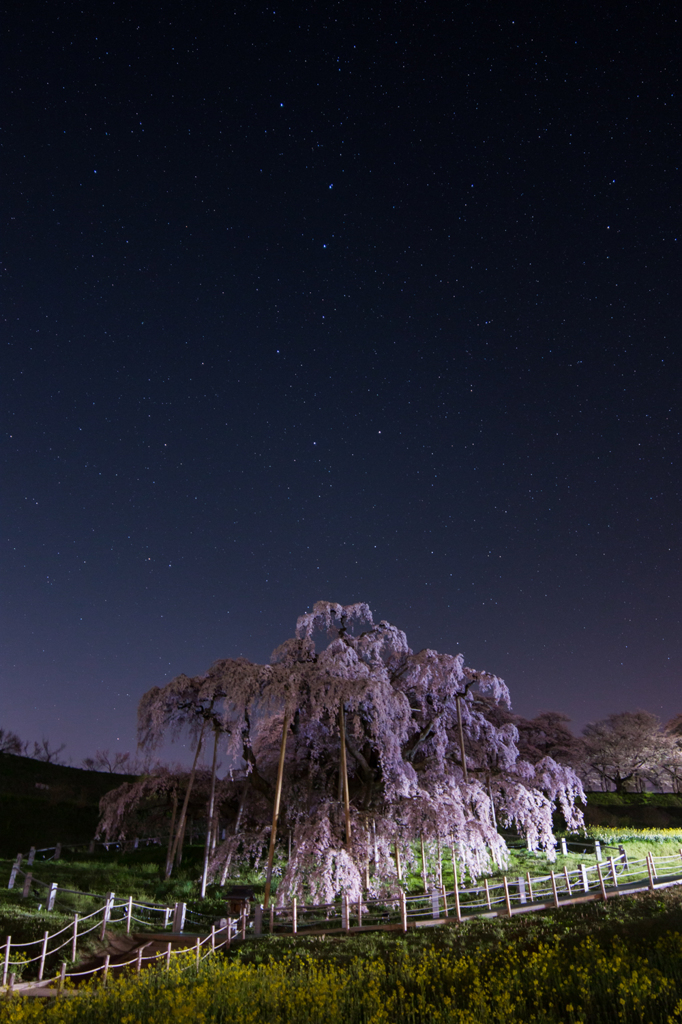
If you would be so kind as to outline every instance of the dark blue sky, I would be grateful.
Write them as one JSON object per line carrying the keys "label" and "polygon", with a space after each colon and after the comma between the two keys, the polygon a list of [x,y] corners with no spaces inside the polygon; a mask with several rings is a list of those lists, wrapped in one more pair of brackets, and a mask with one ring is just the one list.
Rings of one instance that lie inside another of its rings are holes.
{"label": "dark blue sky", "polygon": [[49,735],[74,761],[100,747],[132,748],[138,696],[180,672],[200,673],[219,657],[243,654],[259,661],[293,631],[296,617],[316,600],[362,601],[406,631],[412,646],[463,651],[468,663],[503,675],[521,714],[549,708],[570,713],[576,727],[612,711],[644,707],[667,718],[680,711],[680,337],[678,28],[669,5],[510,4],[306,4],[238,5],[27,4],[6,12],[2,202],[4,222],[2,676],[0,722],[28,739]]}

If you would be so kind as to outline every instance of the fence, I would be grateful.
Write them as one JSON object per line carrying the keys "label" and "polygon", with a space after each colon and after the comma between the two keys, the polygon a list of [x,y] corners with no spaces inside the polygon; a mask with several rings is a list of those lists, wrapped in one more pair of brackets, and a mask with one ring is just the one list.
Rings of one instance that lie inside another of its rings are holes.
{"label": "fence", "polygon": [[[299,904],[295,897],[290,905],[264,909],[257,904],[251,921],[246,906],[239,921],[225,918],[204,937],[195,936],[196,964],[213,950],[229,946],[235,934],[260,936],[264,930],[280,935],[314,934],[371,930],[409,930],[479,917],[511,916],[515,914],[562,907],[618,895],[682,884],[682,846],[678,855],[648,856],[628,862],[625,852],[590,865],[581,864],[575,869],[535,876],[503,877],[501,882],[492,883],[487,879],[475,886],[436,890],[410,897],[401,889],[389,898],[362,898],[352,904],[347,896],[327,904]],[[156,922],[164,931],[170,927],[177,938],[187,923],[206,927],[207,916],[188,910],[183,902],[171,907],[135,902],[131,896],[118,903],[113,892],[101,897],[103,906],[82,917],[75,913],[73,921],[51,935],[46,931],[42,939],[13,944],[9,935],[3,947],[2,985],[14,985],[11,952],[37,946],[36,955],[20,963],[38,963],[38,985],[42,984],[47,958],[69,948],[71,962],[76,960],[78,940],[99,928],[102,941],[108,925],[125,923],[128,934],[134,922],[148,927]],[[185,950],[172,950],[172,942],[167,942],[165,952],[144,956],[142,946],[132,960],[115,965],[117,970],[135,964],[139,972],[143,963],[164,959],[169,969],[172,956]],[[67,973],[64,960],[57,979],[61,990],[66,978],[77,978],[101,972],[105,981],[111,965],[108,955],[102,965],[87,971]],[[49,886],[53,906],[60,888],[53,882]],[[9,881],[12,886],[21,870],[16,861]],[[56,938],[61,940],[57,945],[49,946]],[[29,991],[31,983],[20,988]],[[92,897],[98,894],[77,893]]]}
{"label": "fence", "polygon": [[[38,981],[34,982],[15,984],[15,973],[8,970],[12,965],[10,958],[11,940],[8,936],[4,949],[2,985],[10,996],[16,991],[25,996],[51,985],[56,981],[58,986],[58,994],[62,993],[66,979],[82,979],[100,974],[102,983],[106,984],[110,970],[122,970],[134,965],[139,975],[143,965],[165,961],[166,970],[170,969],[171,957],[181,955],[187,956],[188,948],[174,949],[171,942],[167,942],[165,951],[145,955],[145,950],[152,942],[138,946],[134,957],[126,961],[112,965],[110,955],[105,955],[103,964],[83,971],[67,971],[67,961],[62,961],[58,975],[49,981],[43,982],[44,956],[40,959],[40,968]],[[210,934],[204,937],[196,936],[193,945],[189,947],[195,954],[194,964],[187,963],[182,969],[186,970],[193,966],[198,968],[201,961],[221,948],[230,947],[231,939],[231,929],[229,921],[225,929],[217,929],[213,924]],[[69,943],[70,939],[65,942],[58,949]],[[22,960],[21,967],[25,966],[26,961]]]}

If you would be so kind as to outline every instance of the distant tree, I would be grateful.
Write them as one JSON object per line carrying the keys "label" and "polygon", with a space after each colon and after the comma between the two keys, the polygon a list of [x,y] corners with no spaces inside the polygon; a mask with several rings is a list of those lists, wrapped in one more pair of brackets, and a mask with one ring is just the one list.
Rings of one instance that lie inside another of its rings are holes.
{"label": "distant tree", "polygon": [[[174,679],[163,688],[155,687],[142,696],[138,709],[138,741],[141,749],[153,750],[168,736],[177,737],[183,729],[188,730],[196,744],[193,764],[187,783],[182,805],[170,846],[166,867],[166,878],[170,877],[174,861],[179,864],[181,859],[188,809],[196,776],[199,759],[207,734],[213,733],[213,752],[209,801],[207,811],[209,823],[213,821],[219,736],[225,730],[218,708],[227,695],[226,688],[236,684],[236,680],[244,674],[249,663],[242,659],[236,659],[237,671],[218,681],[202,677],[192,678],[182,675]],[[207,826],[206,846],[202,882],[202,896],[205,891],[210,843],[211,828]]]}
{"label": "distant tree", "polygon": [[94,757],[88,757],[84,758],[82,763],[85,768],[94,771],[106,772],[122,774],[133,773],[133,766],[131,760],[131,756],[129,752],[116,752],[112,753],[107,749],[103,750],[96,750]]}
{"label": "distant tree", "polygon": [[44,736],[40,742],[34,742],[33,747],[33,752],[30,756],[35,759],[49,763],[61,763],[59,759],[61,754],[66,747],[65,743],[56,748],[52,746],[51,741]]}
{"label": "distant tree", "polygon": [[19,736],[10,730],[0,729],[0,753],[5,753],[19,755],[23,754],[24,746]]}
{"label": "distant tree", "polygon": [[541,758],[549,756],[559,763],[573,765],[577,759],[580,742],[567,725],[570,721],[570,717],[560,712],[543,711],[532,719],[516,719],[515,723],[519,733],[519,754],[532,763],[536,763]]}
{"label": "distant tree", "polygon": [[629,789],[643,788],[649,782],[655,782],[659,779],[661,765],[670,754],[670,742],[662,729],[659,719],[651,713],[641,710],[610,715],[585,727],[579,753],[579,771],[584,781],[601,784],[605,789],[612,785],[617,792],[625,792]]}
{"label": "distant tree", "polygon": [[[240,658],[217,661],[204,677],[180,677],[144,696],[138,716],[140,741],[154,746],[167,733],[190,727],[197,742],[194,765],[185,790],[184,805],[188,801],[204,736],[209,730],[227,739],[226,753],[242,779],[222,781],[218,799],[235,814],[235,824],[211,860],[210,873],[223,876],[232,856],[253,855],[258,861],[269,834],[271,854],[278,820],[291,832],[292,854],[279,888],[280,897],[303,892],[324,901],[343,889],[356,899],[372,860],[375,887],[396,881],[397,853],[410,858],[410,840],[454,841],[462,864],[475,876],[493,863],[505,864],[508,850],[495,822],[517,827],[533,846],[553,856],[552,811],[558,802],[570,827],[578,827],[583,819],[575,804],[584,794],[574,770],[542,755],[533,764],[519,756],[517,730],[513,724],[496,725],[491,708],[510,703],[507,688],[496,676],[465,667],[462,656],[410,650],[404,633],[385,621],[375,625],[367,604],[346,606],[318,601],[312,612],[299,618],[296,635],[274,651],[270,665],[257,665]],[[317,651],[315,635],[327,634],[327,645]],[[268,857],[267,898],[272,860]]]}
{"label": "distant tree", "polygon": [[682,713],[667,722],[664,728],[664,736],[666,744],[666,750],[661,759],[659,774],[661,781],[668,786],[675,792],[682,792]]}
{"label": "distant tree", "polygon": [[[100,801],[100,819],[96,835],[106,842],[124,840],[134,836],[149,835],[164,835],[168,830],[168,841],[166,877],[170,875],[169,862],[179,849],[172,844],[178,832],[176,828],[179,803],[187,793],[190,773],[185,769],[156,764],[153,769],[133,782],[127,782],[105,794]],[[188,801],[188,807],[195,814],[200,814],[210,788],[210,775],[205,769],[196,772],[191,793],[194,802]]]}

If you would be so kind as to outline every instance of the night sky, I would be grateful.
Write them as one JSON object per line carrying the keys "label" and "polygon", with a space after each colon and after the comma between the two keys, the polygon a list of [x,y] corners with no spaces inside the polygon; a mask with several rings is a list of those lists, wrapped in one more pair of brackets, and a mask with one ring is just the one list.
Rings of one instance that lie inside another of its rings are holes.
{"label": "night sky", "polygon": [[49,736],[75,762],[98,747],[134,749],[136,703],[143,692],[181,672],[202,673],[216,658],[241,655],[264,662],[315,600],[364,601],[406,631],[412,647],[464,652],[467,663],[505,677],[517,712],[565,711],[576,728],[608,713],[644,707],[667,719],[682,710],[680,602],[680,341],[678,28],[673,4],[432,3],[30,3],[5,11],[2,147],[3,265],[2,673],[0,723],[28,740]]}

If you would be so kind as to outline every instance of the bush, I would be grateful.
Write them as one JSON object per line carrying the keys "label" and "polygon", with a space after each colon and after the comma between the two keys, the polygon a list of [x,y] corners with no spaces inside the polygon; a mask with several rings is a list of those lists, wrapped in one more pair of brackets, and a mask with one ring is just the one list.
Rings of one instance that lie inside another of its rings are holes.
{"label": "bush", "polygon": [[307,956],[295,956],[261,965],[228,962],[220,955],[209,956],[197,972],[191,954],[179,957],[168,974],[162,968],[146,969],[140,977],[131,974],[104,987],[91,982],[77,998],[53,1001],[14,999],[0,1007],[0,1021],[9,1024],[93,1024],[104,1021],[108,1024],[210,1024],[227,1021],[236,1024],[386,1024],[521,1024],[531,1021],[547,1024],[610,1024],[646,1021],[682,1021],[682,935],[670,931],[654,942],[637,948],[617,939],[605,946],[590,937],[573,946],[558,939],[531,951],[518,941],[485,956],[457,956],[432,948],[415,957],[397,949],[389,960],[357,958],[346,967]]}

